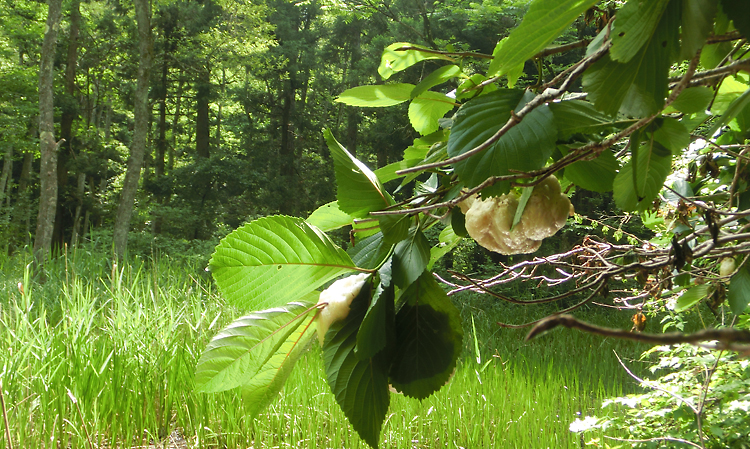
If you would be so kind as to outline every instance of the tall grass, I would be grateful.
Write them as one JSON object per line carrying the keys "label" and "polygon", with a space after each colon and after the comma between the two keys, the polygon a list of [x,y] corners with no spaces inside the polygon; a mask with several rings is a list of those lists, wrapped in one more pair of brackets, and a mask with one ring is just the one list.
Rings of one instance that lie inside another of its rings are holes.
{"label": "tall grass", "polygon": [[[72,253],[49,263],[46,283],[34,283],[24,258],[0,259],[0,383],[13,448],[90,448],[114,444],[125,448],[158,443],[166,447],[181,439],[191,447],[366,447],[347,423],[325,382],[318,348],[314,348],[299,363],[279,398],[255,421],[244,416],[239,397],[234,392],[212,395],[193,392],[193,372],[196,360],[212,335],[240,312],[225,305],[199,267],[184,266],[166,258],[117,266],[102,251]],[[525,344],[522,332],[498,328],[495,321],[524,321],[530,312],[497,304],[486,297],[469,296],[454,298],[463,311],[469,331],[474,317],[479,354],[474,347],[474,333],[467,331],[466,352],[452,381],[438,393],[421,402],[393,394],[383,433],[382,447],[555,447],[581,447],[577,437],[568,431],[568,424],[578,416],[590,413],[603,397],[622,394],[623,385],[633,385],[616,363],[611,349],[617,348],[621,355],[636,354],[639,349],[568,331],[559,331]],[[611,322],[612,314],[589,312],[590,320]],[[0,438],[0,448],[10,447],[6,438]]]}

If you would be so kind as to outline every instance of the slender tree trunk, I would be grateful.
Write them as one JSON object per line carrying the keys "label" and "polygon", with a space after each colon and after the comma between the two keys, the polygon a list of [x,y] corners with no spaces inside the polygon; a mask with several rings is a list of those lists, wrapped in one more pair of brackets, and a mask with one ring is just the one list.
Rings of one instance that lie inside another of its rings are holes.
{"label": "slender tree trunk", "polygon": [[2,207],[2,203],[4,198],[10,198],[10,183],[9,181],[12,170],[13,160],[12,162],[13,152],[13,148],[12,144],[7,144],[6,150],[3,161],[3,165],[2,174],[0,174],[0,208]]}
{"label": "slender tree trunk", "polygon": [[48,14],[41,55],[39,81],[39,117],[40,151],[41,155],[40,176],[41,192],[33,252],[37,266],[42,265],[50,251],[53,231],[58,190],[57,181],[57,154],[59,143],[55,143],[54,128],[54,111],[53,92],[55,51],[57,40],[57,35],[61,19],[62,0],[48,0]]}
{"label": "slender tree trunk", "polygon": [[208,158],[210,154],[210,135],[209,112],[210,80],[210,69],[207,63],[205,68],[200,73],[196,85],[196,99],[197,105],[196,128],[196,153],[199,158]]}
{"label": "slender tree trunk", "polygon": [[135,96],[134,117],[134,130],[132,144],[121,196],[118,206],[114,230],[114,246],[117,257],[121,259],[125,254],[127,247],[127,238],[142,167],[147,141],[149,124],[148,97],[148,86],[153,57],[153,38],[151,28],[151,8],[149,0],[134,0],[135,12],[139,35],[139,63]]}
{"label": "slender tree trunk", "polygon": [[174,167],[174,154],[177,143],[178,128],[180,115],[181,115],[181,103],[183,92],[184,81],[181,74],[176,93],[175,108],[172,125],[172,142],[168,149],[167,169],[172,170]]}
{"label": "slender tree trunk", "polygon": [[80,229],[81,219],[81,214],[83,207],[83,201],[85,190],[85,183],[86,175],[83,173],[79,173],[78,176],[77,188],[76,192],[78,203],[74,214],[70,245],[72,247],[76,246],[78,242],[78,237]]}
{"label": "slender tree trunk", "polygon": [[292,75],[285,83],[282,112],[281,127],[281,145],[279,157],[280,161],[280,178],[284,180],[283,184],[285,191],[284,197],[279,207],[279,212],[283,214],[292,215],[296,212],[297,204],[296,197],[293,193],[296,185],[295,158],[295,147],[294,130],[292,120],[294,116],[296,103],[296,92],[297,88],[295,79]]}
{"label": "slender tree trunk", "polygon": [[64,81],[64,93],[68,98],[63,109],[60,121],[60,135],[64,141],[60,148],[58,156],[57,176],[59,201],[57,202],[53,238],[56,246],[61,246],[65,239],[64,234],[72,226],[70,210],[66,210],[63,205],[67,196],[68,172],[68,163],[73,153],[73,143],[72,126],[78,114],[78,108],[73,106],[75,102],[75,81],[77,65],[77,55],[81,17],[80,10],[80,0],[73,0],[71,4],[69,40]]}
{"label": "slender tree trunk", "polygon": [[[357,19],[352,25],[353,29],[352,40],[350,43],[350,59],[348,77],[348,84],[350,88],[355,87],[359,85],[358,74],[356,67],[362,58],[361,45],[361,23]],[[358,133],[358,129],[360,122],[360,112],[359,108],[349,106],[347,112],[347,148],[355,157],[357,153]]]}

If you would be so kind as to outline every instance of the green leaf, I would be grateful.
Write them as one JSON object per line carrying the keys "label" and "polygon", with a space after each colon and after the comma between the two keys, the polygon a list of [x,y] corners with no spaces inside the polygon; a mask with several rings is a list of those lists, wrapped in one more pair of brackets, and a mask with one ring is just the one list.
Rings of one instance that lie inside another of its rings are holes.
{"label": "green leaf", "polygon": [[691,308],[705,297],[708,293],[710,284],[701,284],[693,287],[685,291],[677,300],[674,312],[680,313]]}
{"label": "green leaf", "polygon": [[[552,113],[547,106],[541,106],[533,111],[492,145],[482,152],[455,164],[456,173],[468,188],[474,188],[489,177],[510,174],[513,170],[522,171],[534,170],[543,167],[554,150],[557,132]],[[524,105],[519,103],[523,95],[522,91],[502,89],[474,99],[461,107],[457,114],[448,142],[448,154],[452,157],[465,153],[486,141],[502,127],[510,117],[512,111]],[[491,195],[501,195],[509,190],[509,183],[505,182],[496,184],[482,192]]]}
{"label": "green leaf", "polygon": [[612,60],[624,63],[630,61],[650,40],[670,0],[651,0],[649,1],[629,1],[618,11],[613,25],[612,36],[612,46],[609,52]]}
{"label": "green leaf", "polygon": [[396,343],[390,373],[391,384],[407,396],[419,399],[424,399],[440,389],[449,379],[456,366],[456,362],[462,350],[463,331],[459,312],[436,281],[430,272],[426,272],[405,290],[401,297],[402,305],[396,315]]}
{"label": "green leaf", "polygon": [[217,392],[242,387],[245,404],[249,414],[253,416],[270,403],[273,398],[279,392],[301,354],[307,349],[314,334],[313,318],[317,310],[311,306],[316,302],[317,293],[308,298],[309,302],[291,302],[283,307],[252,313],[236,320],[212,338],[197,363],[195,378],[196,390],[202,392]]}
{"label": "green leaf", "polygon": [[429,91],[423,93],[412,101],[408,109],[408,114],[411,124],[420,134],[425,135],[431,134],[439,129],[439,119],[455,107],[455,103],[453,99],[443,94]]}
{"label": "green leaf", "polygon": [[327,333],[323,347],[323,359],[328,383],[336,400],[354,429],[365,442],[373,448],[377,447],[382,426],[389,404],[389,397],[387,370],[388,360],[383,357],[359,358],[355,352],[358,332],[368,308],[368,295],[361,294],[352,301],[350,313],[344,320],[334,323]]}
{"label": "green leaf", "polygon": [[430,258],[430,245],[427,239],[418,227],[412,227],[409,231],[408,237],[397,244],[394,251],[393,270],[394,283],[401,288],[405,288],[417,279],[424,271]]}
{"label": "green leaf", "polygon": [[704,112],[707,108],[713,96],[713,92],[708,88],[704,86],[698,86],[683,90],[671,105],[675,109],[686,114],[690,114],[700,112]]}
{"label": "green leaf", "polygon": [[708,132],[708,135],[712,135],[722,127],[728,123],[743,110],[746,106],[750,105],[750,88],[734,100],[727,108],[725,112],[721,115],[720,119],[715,121]]}
{"label": "green leaf", "polygon": [[543,49],[565,30],[574,20],[589,8],[598,2],[598,0],[534,0],[531,4],[520,25],[511,32],[507,39],[496,53],[493,53],[493,64],[488,72],[488,76],[503,75],[514,69]]}
{"label": "green leaf", "polygon": [[714,18],[716,14],[717,6],[715,0],[682,0],[682,45],[680,59],[691,59],[705,43],[708,36],[713,29]]}
{"label": "green leaf", "polygon": [[395,296],[393,284],[384,288],[382,284],[379,284],[357,334],[357,343],[355,350],[357,357],[362,360],[371,358],[389,346],[393,346],[395,335]]}
{"label": "green leaf", "polygon": [[334,201],[321,206],[316,210],[305,220],[310,224],[320,229],[321,231],[326,232],[344,227],[352,224],[353,218],[348,214],[342,211],[338,206],[338,202]]}
{"label": "green leaf", "polygon": [[380,266],[390,253],[392,246],[384,244],[383,235],[381,231],[357,241],[355,246],[349,248],[347,252],[351,257],[356,266],[366,269],[375,269]]}
{"label": "green leaf", "polygon": [[690,142],[690,134],[682,122],[670,117],[660,117],[655,120],[653,126],[658,126],[654,132],[654,139],[663,145],[675,155],[681,154],[683,150],[689,146]]}
{"label": "green leaf", "polygon": [[572,135],[580,133],[587,134],[603,132],[608,131],[618,126],[609,117],[596,110],[592,104],[586,101],[576,100],[567,100],[569,101],[553,102],[548,105],[554,116],[558,131],[558,139],[563,140],[569,139]]}
{"label": "green leaf", "polygon": [[408,159],[402,160],[389,164],[374,171],[375,174],[381,183],[386,183],[392,180],[400,178],[404,176],[396,173],[397,171],[407,169],[417,165],[423,160],[420,158],[418,159]]}
{"label": "green leaf", "polygon": [[352,106],[369,107],[384,107],[396,105],[411,99],[410,92],[416,87],[412,84],[402,83],[396,84],[374,85],[359,86],[348,89],[341,93],[335,101]]}
{"label": "green leaf", "polygon": [[353,156],[337,141],[329,130],[324,130],[324,135],[329,149],[333,158],[337,184],[337,191],[338,207],[344,212],[356,218],[363,218],[368,216],[369,212],[380,210],[390,205],[392,200],[374,173],[365,165]]}
{"label": "green leaf", "polygon": [[411,95],[412,99],[417,97],[424,92],[435,86],[439,85],[453,78],[462,76],[463,73],[459,66],[451,64],[439,68],[435,70],[426,77],[412,90]]}
{"label": "green leaf", "polygon": [[733,22],[736,29],[746,38],[750,38],[750,3],[746,0],[721,0],[722,9]]}
{"label": "green leaf", "polygon": [[732,311],[735,315],[739,315],[744,312],[750,302],[750,272],[746,263],[738,272],[731,277],[727,296]]}
{"label": "green leaf", "polygon": [[620,167],[617,159],[613,153],[608,150],[604,150],[597,158],[591,161],[579,161],[565,168],[565,177],[578,186],[584,189],[597,192],[607,192],[612,190],[614,180]]}
{"label": "green leaf", "polygon": [[613,117],[617,112],[637,117],[646,116],[656,112],[663,106],[667,90],[671,56],[678,43],[679,21],[679,14],[675,15],[669,8],[663,16],[656,31],[645,46],[625,63],[616,62],[606,55],[589,68],[584,74],[583,81],[584,88],[589,94],[589,100],[601,111]]}
{"label": "green leaf", "polygon": [[318,229],[311,226],[301,219],[283,216],[270,216],[253,221],[234,231],[221,241],[211,259],[210,267],[219,289],[230,304],[243,309],[257,310],[280,305],[299,298],[334,278],[354,270],[355,266],[349,256]]}
{"label": "green leaf", "polygon": [[404,214],[402,215],[385,215],[378,217],[380,227],[384,237],[384,242],[389,245],[393,245],[406,238],[409,236],[409,230],[412,220],[410,216]]}
{"label": "green leaf", "polygon": [[663,186],[667,176],[671,171],[671,152],[655,141],[651,137],[642,144],[638,152],[636,170],[636,180],[634,186],[634,165],[636,161],[632,158],[620,171],[615,178],[613,185],[614,198],[617,206],[626,211],[644,211],[649,208]]}
{"label": "green leaf", "polygon": [[[506,37],[497,42],[493,52],[493,58],[490,63],[486,77],[478,74],[471,77],[473,81],[477,75],[483,78],[480,82],[485,80],[489,77],[499,73],[503,61],[499,55],[501,55],[503,46],[508,42],[508,37]],[[518,63],[517,67],[508,68],[506,71],[508,75],[508,87],[513,88],[518,79],[523,72],[525,60]],[[459,92],[463,89],[459,88]]]}
{"label": "green leaf", "polygon": [[[399,42],[390,45],[384,50],[378,72],[385,81],[395,73],[403,70],[423,60],[438,59],[454,62],[454,60],[448,56],[432,53],[427,48],[404,42]],[[418,47],[414,50],[407,50],[399,51],[397,50],[404,47]],[[427,50],[422,52],[420,49]]]}
{"label": "green leaf", "polygon": [[515,214],[511,226],[511,230],[520,222],[523,212],[530,197],[533,192],[534,187],[522,187],[522,193],[519,199]]}
{"label": "green leaf", "polygon": [[[430,259],[427,266],[427,270],[431,270],[436,262],[445,255],[452,251],[462,239],[462,236],[456,234],[452,226],[448,226],[441,231],[438,244],[430,249]],[[454,209],[452,213],[457,215],[463,217],[463,214],[460,214],[460,210]]]}

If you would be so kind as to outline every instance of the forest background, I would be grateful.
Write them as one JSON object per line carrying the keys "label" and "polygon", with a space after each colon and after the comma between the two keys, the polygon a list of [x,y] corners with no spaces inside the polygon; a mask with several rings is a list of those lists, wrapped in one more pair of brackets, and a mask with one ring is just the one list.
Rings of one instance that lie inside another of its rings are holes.
{"label": "forest background", "polygon": [[[436,2],[428,7],[416,1],[376,2],[239,2],[223,0],[150,1],[152,12],[146,46],[140,50],[134,3],[121,1],[66,1],[61,4],[57,41],[50,54],[54,105],[54,142],[42,144],[58,146],[56,180],[44,188],[40,176],[40,65],[44,59],[42,45],[48,10],[46,2],[4,0],[0,20],[0,145],[3,151],[0,181],[0,244],[8,253],[32,244],[35,233],[48,233],[47,239],[37,239],[37,249],[59,251],[93,235],[105,240],[130,225],[130,252],[145,255],[159,250],[172,255],[208,254],[222,236],[250,219],[274,213],[303,216],[335,198],[333,167],[321,130],[330,129],[351,152],[377,169],[397,160],[418,134],[404,119],[406,107],[379,109],[350,107],[334,101],[343,90],[359,85],[382,82],[377,70],[383,48],[396,41],[408,41],[434,47],[491,54],[496,42],[519,22],[527,2],[465,1]],[[147,70],[146,122],[139,127],[136,113],[139,68]],[[579,20],[558,40],[565,42],[593,36],[595,29]],[[40,193],[47,199],[57,194],[53,213],[38,224]],[[548,70],[576,59],[580,54],[564,54],[545,62]],[[398,80],[416,83],[430,66],[406,71]],[[536,67],[531,63],[520,83],[536,83]],[[126,177],[129,161],[132,169],[143,168],[135,184]],[[131,201],[133,218],[129,221],[126,209]],[[121,235],[117,250],[125,250]]]}

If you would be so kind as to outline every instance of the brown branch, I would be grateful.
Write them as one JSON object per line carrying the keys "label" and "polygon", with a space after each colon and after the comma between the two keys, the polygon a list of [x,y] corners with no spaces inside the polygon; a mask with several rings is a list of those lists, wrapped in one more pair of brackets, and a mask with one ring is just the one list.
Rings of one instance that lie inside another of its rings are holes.
{"label": "brown branch", "polygon": [[591,39],[584,39],[578,41],[558,46],[548,47],[539,52],[532,57],[532,59],[536,59],[559,53],[566,52],[578,48],[584,47],[588,45],[591,41]]}
{"label": "brown branch", "polygon": [[625,330],[607,328],[580,321],[571,315],[559,314],[551,316],[539,321],[526,337],[527,341],[544,332],[559,326],[576,329],[602,336],[663,345],[671,345],[684,343],[695,344],[703,342],[716,340],[725,345],[736,343],[750,344],[750,331],[731,328],[702,330],[692,334],[672,333],[659,334],[639,333],[630,332]]}

